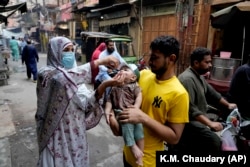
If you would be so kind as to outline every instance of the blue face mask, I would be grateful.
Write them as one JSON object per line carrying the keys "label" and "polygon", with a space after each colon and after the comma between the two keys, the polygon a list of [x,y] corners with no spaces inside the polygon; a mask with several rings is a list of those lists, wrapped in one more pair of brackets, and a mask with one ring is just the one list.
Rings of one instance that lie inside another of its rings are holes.
{"label": "blue face mask", "polygon": [[71,69],[73,67],[75,60],[75,53],[73,52],[62,52],[62,63],[66,69]]}

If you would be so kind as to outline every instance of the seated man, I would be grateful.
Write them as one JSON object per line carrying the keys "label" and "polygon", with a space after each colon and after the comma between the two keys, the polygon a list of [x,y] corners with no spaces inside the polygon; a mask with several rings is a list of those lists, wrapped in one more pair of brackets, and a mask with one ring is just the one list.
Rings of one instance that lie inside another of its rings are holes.
{"label": "seated man", "polygon": [[191,66],[188,68],[178,77],[180,81],[189,93],[190,100],[189,111],[189,116],[190,122],[186,124],[180,141],[176,148],[180,150],[184,149],[195,151],[221,151],[221,141],[218,135],[211,130],[220,131],[223,129],[223,125],[219,122],[215,122],[210,120],[206,115],[208,108],[207,99],[213,99],[213,102],[224,106],[230,110],[237,107],[235,103],[230,103],[223,98],[218,92],[213,89],[213,87],[208,84],[204,78],[203,74],[209,71],[212,65],[211,51],[206,48],[198,47],[193,52],[191,55]]}

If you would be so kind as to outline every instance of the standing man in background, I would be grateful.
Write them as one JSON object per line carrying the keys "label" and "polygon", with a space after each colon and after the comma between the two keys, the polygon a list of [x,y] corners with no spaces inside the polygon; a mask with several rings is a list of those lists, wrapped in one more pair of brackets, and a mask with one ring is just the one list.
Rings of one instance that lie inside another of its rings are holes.
{"label": "standing man in background", "polygon": [[20,55],[22,55],[22,52],[24,48],[27,44],[26,40],[23,38],[21,38],[20,49]]}
{"label": "standing man in background", "polygon": [[[106,49],[100,53],[99,58],[100,59],[104,58],[110,55],[112,55],[117,58],[120,62],[121,63],[126,63],[125,61],[117,51],[115,48],[115,42],[110,39],[109,39],[105,41],[106,47]],[[96,81],[100,81],[100,83],[111,78],[108,73],[112,71],[111,69],[111,71],[106,67],[102,65],[100,66],[99,67],[99,72],[97,76],[96,77]]]}
{"label": "standing man in background", "polygon": [[33,82],[36,83],[37,79],[37,63],[39,60],[38,54],[36,48],[32,44],[30,39],[27,40],[27,45],[23,48],[22,57],[22,63],[23,65],[25,61],[27,73],[27,78],[30,79],[31,79],[31,73],[33,76]]}
{"label": "standing man in background", "polygon": [[[118,52],[115,47],[115,42],[110,39],[109,39],[105,41],[106,49],[100,53],[99,58],[100,59],[104,58],[111,55],[117,58],[118,59],[120,64],[122,63],[126,63],[125,61]],[[109,74],[110,73],[114,70],[112,69],[110,69],[105,66],[101,65],[99,67],[99,71],[95,79],[94,89],[96,89],[103,81],[108,80],[112,78]],[[110,87],[107,87],[106,90],[105,97],[110,91]]]}
{"label": "standing man in background", "polygon": [[19,57],[19,46],[18,42],[13,35],[12,38],[9,43],[12,54],[13,61],[18,61]]}

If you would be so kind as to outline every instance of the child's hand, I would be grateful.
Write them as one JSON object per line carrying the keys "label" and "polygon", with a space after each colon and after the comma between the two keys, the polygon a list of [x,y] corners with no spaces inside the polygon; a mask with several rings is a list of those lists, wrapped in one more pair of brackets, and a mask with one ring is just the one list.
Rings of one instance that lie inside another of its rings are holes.
{"label": "child's hand", "polygon": [[107,124],[110,125],[110,117],[111,113],[105,113],[105,116]]}
{"label": "child's hand", "polygon": [[105,113],[105,116],[107,124],[110,125],[110,119],[116,118],[115,117],[115,116],[113,112],[109,112],[111,113]]}

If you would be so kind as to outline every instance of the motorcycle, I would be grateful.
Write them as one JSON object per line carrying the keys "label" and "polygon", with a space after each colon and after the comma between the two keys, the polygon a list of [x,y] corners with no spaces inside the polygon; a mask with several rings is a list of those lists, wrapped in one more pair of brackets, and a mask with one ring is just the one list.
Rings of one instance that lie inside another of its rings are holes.
{"label": "motorcycle", "polygon": [[223,130],[221,132],[217,132],[220,137],[222,141],[222,151],[250,151],[250,120],[244,120],[241,116],[240,111],[239,113],[238,108],[236,108],[230,112],[226,118],[226,119],[221,117],[220,115],[221,111],[220,110],[209,105],[209,107],[208,105],[209,110],[207,114],[208,118],[212,120],[213,121],[221,122],[223,126]]}
{"label": "motorcycle", "polygon": [[[215,133],[219,136],[222,142],[222,145],[221,150],[224,151],[235,151],[250,152],[250,120],[243,120],[237,108],[233,110],[230,111],[226,118],[221,116],[221,110],[209,105],[208,107],[209,109],[207,114],[206,115],[209,119],[213,121],[220,122],[223,126],[223,130],[218,132],[215,132],[215,130],[211,129]],[[165,150],[178,152],[178,149],[166,143],[164,143],[165,147]]]}
{"label": "motorcycle", "polygon": [[140,71],[144,69],[149,69],[148,65],[147,64],[148,58],[149,60],[149,55],[145,53],[138,59],[138,60],[137,64],[136,64],[139,70]]}

